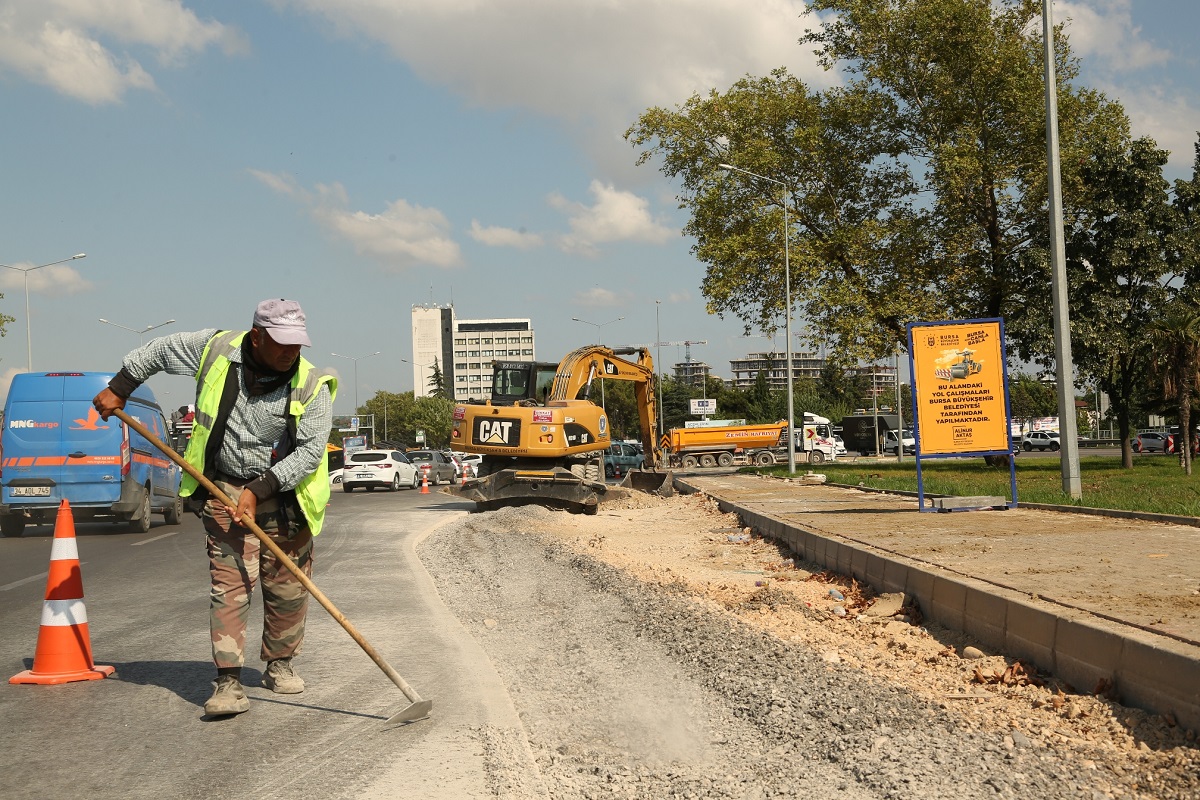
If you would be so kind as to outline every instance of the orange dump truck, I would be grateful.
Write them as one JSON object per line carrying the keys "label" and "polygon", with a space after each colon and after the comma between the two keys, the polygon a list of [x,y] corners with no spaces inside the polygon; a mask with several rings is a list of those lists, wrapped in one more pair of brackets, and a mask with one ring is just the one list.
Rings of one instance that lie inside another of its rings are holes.
{"label": "orange dump truck", "polygon": [[[764,466],[787,461],[787,421],[770,424],[710,427],[676,428],[669,431],[670,466],[687,469],[696,467],[731,466],[737,461]],[[805,413],[804,418],[804,437],[797,437],[795,451],[812,463],[821,463],[834,457],[834,443],[827,419]]]}

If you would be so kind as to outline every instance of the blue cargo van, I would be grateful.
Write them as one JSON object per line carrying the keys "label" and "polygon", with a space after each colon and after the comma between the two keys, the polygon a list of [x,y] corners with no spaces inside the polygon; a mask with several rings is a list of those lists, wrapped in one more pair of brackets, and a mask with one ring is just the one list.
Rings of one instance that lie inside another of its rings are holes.
{"label": "blue cargo van", "polygon": [[[128,524],[134,531],[149,531],[152,513],[163,513],[167,524],[178,524],[184,508],[179,493],[182,470],[152,444],[115,417],[102,421],[91,402],[113,377],[111,373],[78,372],[22,373],[14,376],[5,405],[0,450],[0,534],[19,537],[27,524],[54,524],[61,500],[68,500],[76,521],[109,519]],[[141,386],[129,399],[124,410],[162,441],[168,441],[168,428],[163,414],[149,386]]]}

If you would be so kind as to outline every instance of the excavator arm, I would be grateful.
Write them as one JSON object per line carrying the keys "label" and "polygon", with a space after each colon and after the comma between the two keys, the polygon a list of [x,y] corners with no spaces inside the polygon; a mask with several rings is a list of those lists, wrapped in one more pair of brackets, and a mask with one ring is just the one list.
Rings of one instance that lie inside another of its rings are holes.
{"label": "excavator arm", "polygon": [[[583,391],[583,399],[589,399],[594,381],[598,378],[633,382],[641,429],[643,448],[649,468],[657,468],[662,461],[656,438],[656,399],[654,389],[655,371],[649,347],[630,347],[610,348],[600,345],[587,345],[570,352],[561,360],[551,391],[550,400],[572,400]],[[620,356],[637,356],[635,361]]]}

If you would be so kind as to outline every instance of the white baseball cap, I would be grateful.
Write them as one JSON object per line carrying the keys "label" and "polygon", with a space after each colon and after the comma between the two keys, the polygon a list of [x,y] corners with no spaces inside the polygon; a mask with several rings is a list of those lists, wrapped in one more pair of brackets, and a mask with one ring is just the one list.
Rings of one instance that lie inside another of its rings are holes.
{"label": "white baseball cap", "polygon": [[274,342],[283,345],[295,345],[312,346],[307,332],[305,314],[297,301],[282,299],[268,299],[259,303],[253,317],[253,326],[266,330]]}

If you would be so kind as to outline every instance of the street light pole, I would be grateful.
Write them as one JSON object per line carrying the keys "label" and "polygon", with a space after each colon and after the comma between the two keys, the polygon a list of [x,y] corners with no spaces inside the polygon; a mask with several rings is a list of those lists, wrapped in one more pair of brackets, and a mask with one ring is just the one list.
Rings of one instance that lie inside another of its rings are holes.
{"label": "street light pole", "polygon": [[1043,0],[1043,22],[1045,77],[1046,132],[1047,140],[1050,240],[1050,250],[1052,273],[1052,301],[1061,447],[1060,466],[1063,492],[1072,499],[1082,499],[1082,490],[1074,399],[1073,363],[1071,346],[1063,221],[1054,49],[1054,30],[1052,16],[1052,0]]}
{"label": "street light pole", "polygon": [[[614,320],[599,324],[581,319],[573,316],[572,320],[597,327],[597,344],[602,346],[602,327],[626,319],[623,315]],[[602,410],[606,410],[604,392],[604,380],[602,375],[600,381]]]}
{"label": "street light pole", "polygon": [[85,253],[79,253],[68,258],[32,267],[20,267],[2,264],[0,266],[6,268],[22,272],[24,276],[25,303],[27,335],[27,372],[32,372],[31,337],[28,273],[35,270],[87,257]]}
{"label": "street light pole", "polygon": [[788,464],[789,474],[795,474],[795,434],[793,401],[794,392],[791,325],[792,310],[790,286],[789,221],[788,199],[787,194],[788,186],[785,182],[771,178],[728,164],[718,164],[721,169],[745,174],[779,186],[781,191],[784,216],[783,221],[785,288],[786,316],[785,320],[786,352],[786,369],[788,436]]}
{"label": "street light pole", "polygon": [[139,347],[144,341],[144,334],[150,331],[163,326],[174,323],[177,320],[171,319],[155,325],[148,325],[144,328],[140,329],[135,329],[112,322],[106,319],[100,318],[98,321],[105,324],[108,324],[139,335]]}
{"label": "street light pole", "polygon": [[[346,358],[350,360],[354,363],[355,403],[354,413],[358,413],[359,406],[358,399],[357,361],[381,354],[381,350],[376,352],[362,356],[356,357],[352,357],[335,353],[331,353],[332,356]],[[374,435],[374,430],[371,435]]]}

